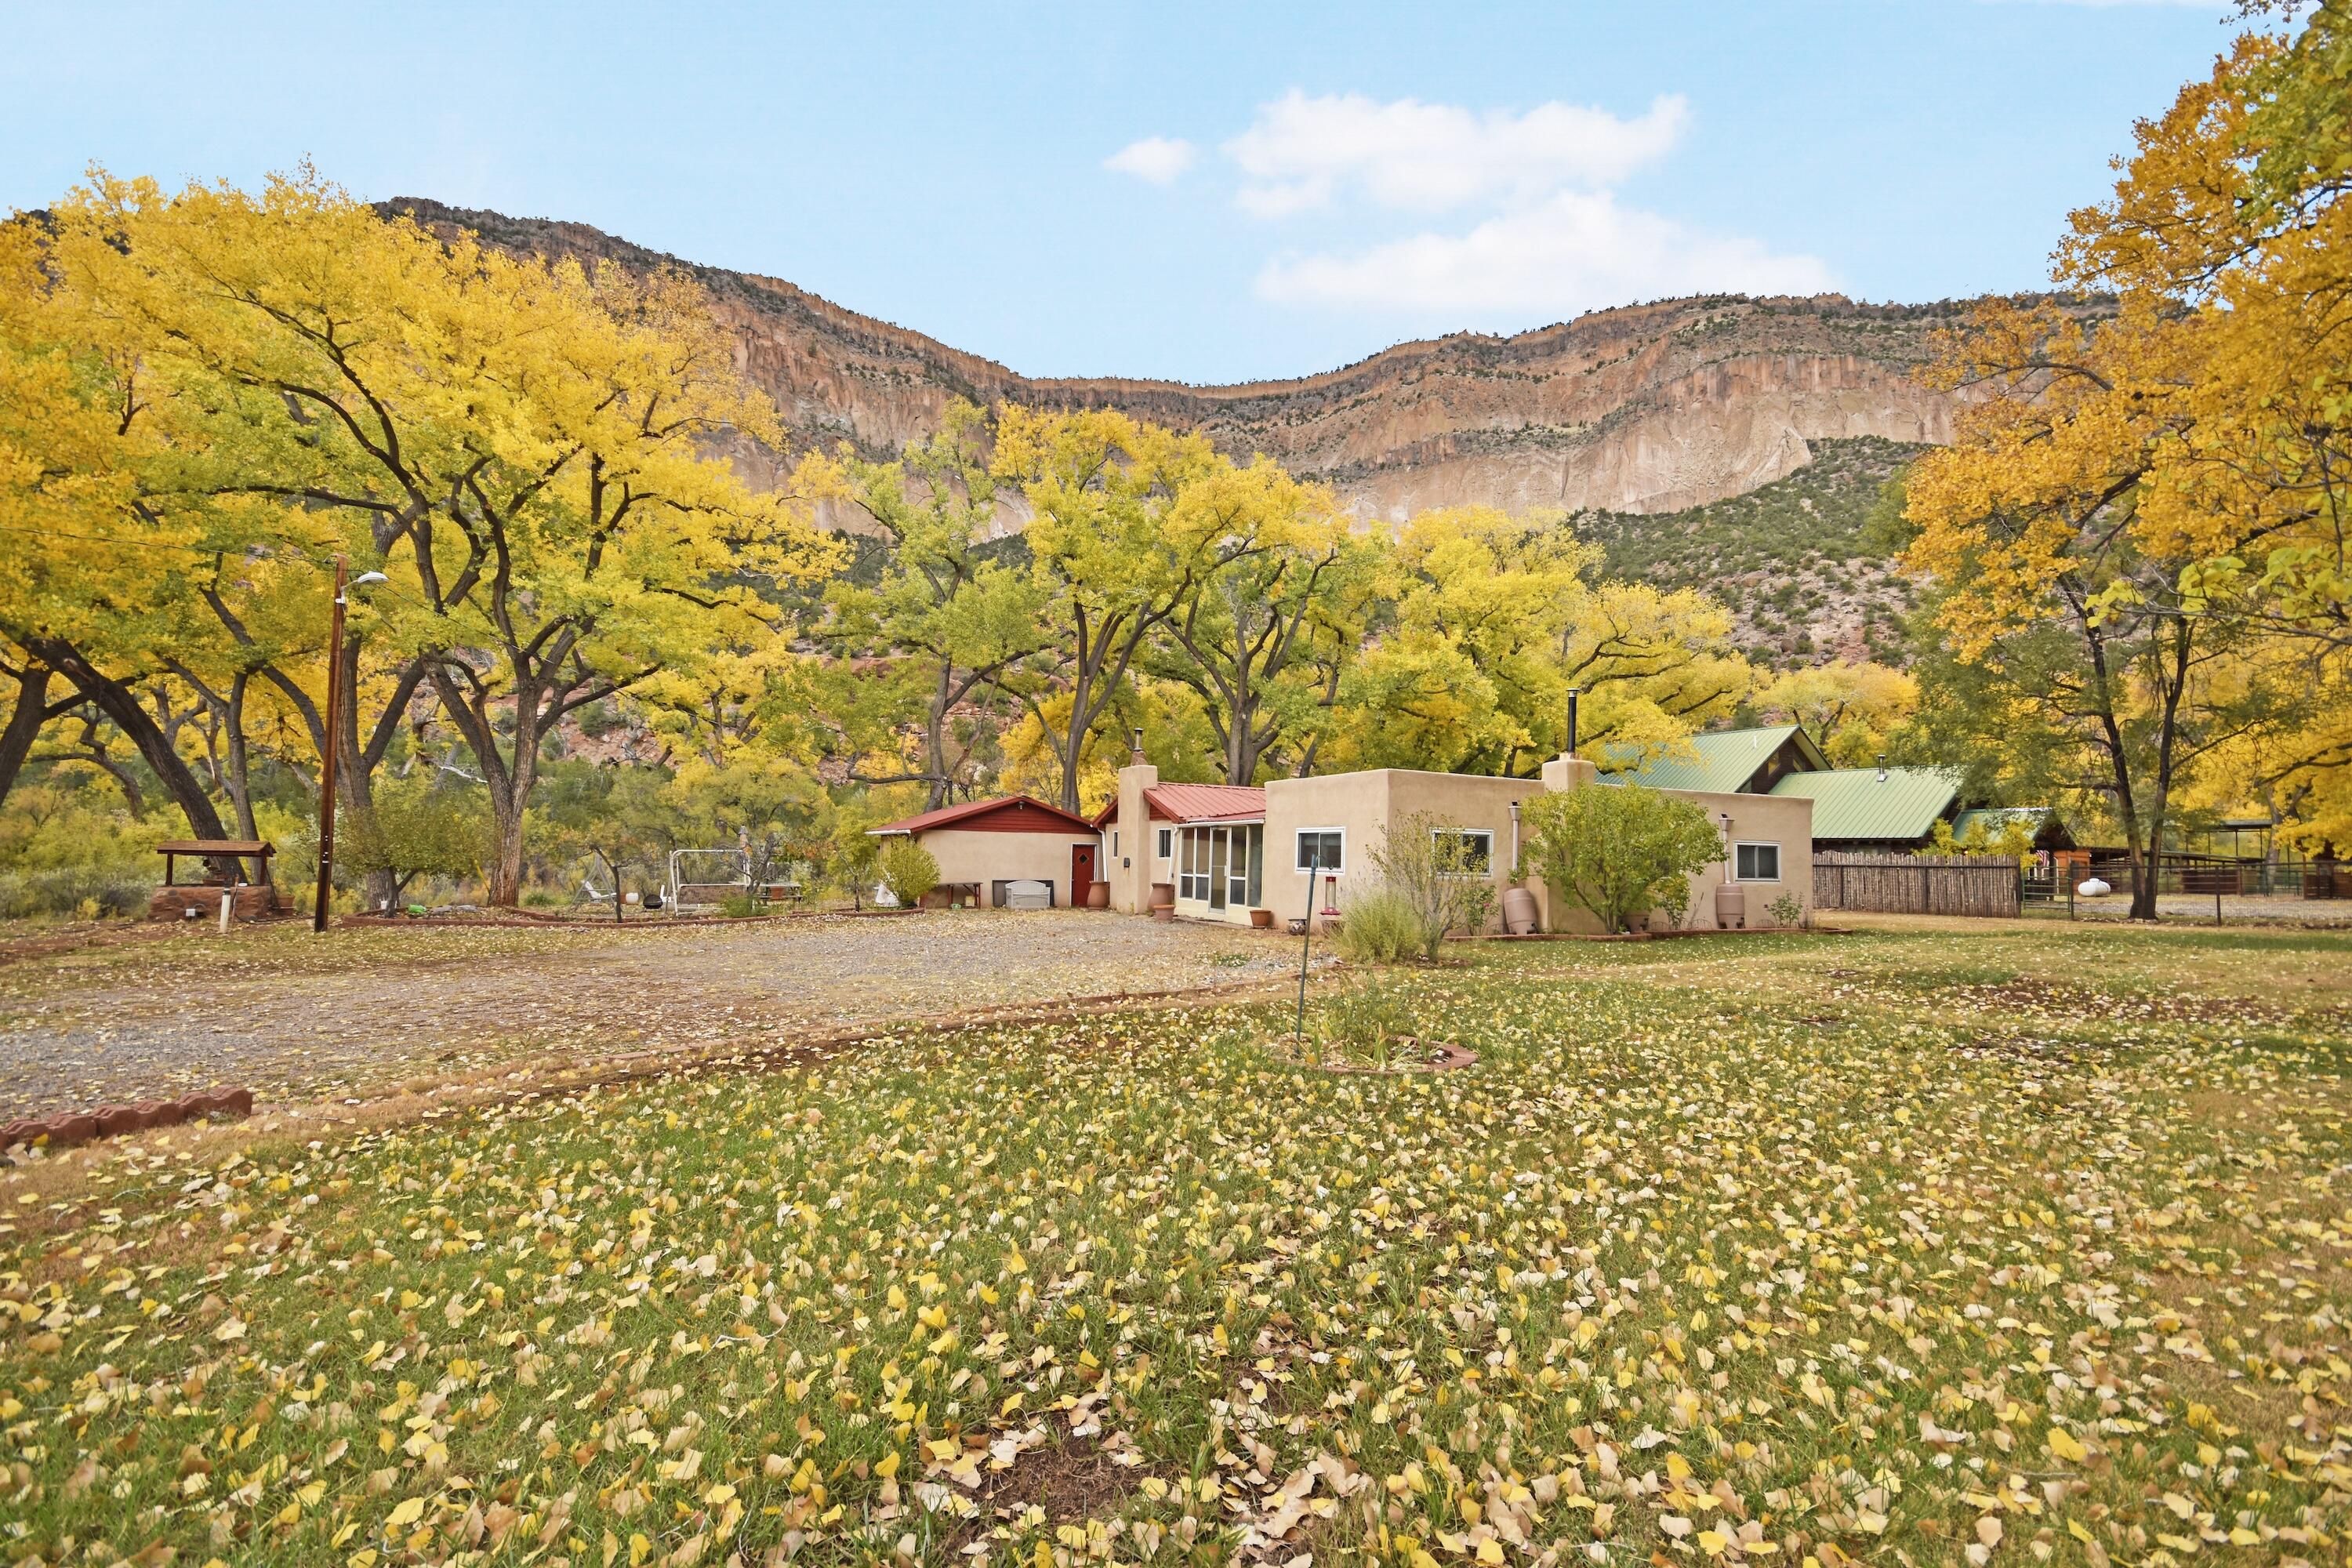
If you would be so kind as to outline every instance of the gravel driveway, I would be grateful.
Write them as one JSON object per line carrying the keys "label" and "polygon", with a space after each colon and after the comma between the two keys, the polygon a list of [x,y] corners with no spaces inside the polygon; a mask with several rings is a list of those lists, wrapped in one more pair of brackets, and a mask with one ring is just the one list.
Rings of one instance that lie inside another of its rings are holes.
{"label": "gravel driveway", "polygon": [[0,1118],[242,1083],[269,1101],[409,1088],[531,1057],[601,1055],[778,1042],[841,1026],[1088,995],[1208,986],[1296,971],[1297,948],[1272,934],[1088,911],[942,913],[885,918],[825,917],[672,930],[388,928],[339,930],[316,938],[297,923],[218,936],[188,932],[0,965]]}

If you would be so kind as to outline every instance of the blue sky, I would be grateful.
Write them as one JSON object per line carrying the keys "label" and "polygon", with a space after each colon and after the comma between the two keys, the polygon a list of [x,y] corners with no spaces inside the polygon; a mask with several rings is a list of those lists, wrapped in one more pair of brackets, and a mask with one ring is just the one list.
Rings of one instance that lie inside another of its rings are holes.
{"label": "blue sky", "polygon": [[587,223],[691,259],[770,274],[1034,374],[1133,374],[1211,382],[1312,373],[1444,330],[1518,331],[1626,300],[1716,289],[1837,289],[1864,299],[1913,300],[2039,286],[2067,210],[2101,196],[2136,117],[2156,113],[2229,39],[2220,5],[1935,0],[1838,5],[1252,5],[670,7],[579,5],[32,5],[0,0],[0,207],[41,205],[99,161],[119,173],[253,182],[305,156],[362,197],[409,195]]}

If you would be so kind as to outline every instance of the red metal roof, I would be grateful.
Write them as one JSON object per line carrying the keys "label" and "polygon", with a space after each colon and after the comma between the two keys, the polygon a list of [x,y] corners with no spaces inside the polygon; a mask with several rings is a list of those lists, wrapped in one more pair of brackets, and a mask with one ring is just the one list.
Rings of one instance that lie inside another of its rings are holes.
{"label": "red metal roof", "polygon": [[[1152,819],[1180,823],[1198,822],[1210,819],[1247,821],[1262,818],[1265,808],[1265,792],[1262,787],[1176,783],[1153,785],[1144,792],[1148,816]],[[1118,814],[1115,802],[1097,816],[1097,826],[1106,826]]]}
{"label": "red metal roof", "polygon": [[971,802],[930,811],[867,830],[872,835],[910,834],[952,826],[970,831],[1032,832],[1062,835],[1095,832],[1097,826],[1077,816],[1029,797],[1013,796]]}

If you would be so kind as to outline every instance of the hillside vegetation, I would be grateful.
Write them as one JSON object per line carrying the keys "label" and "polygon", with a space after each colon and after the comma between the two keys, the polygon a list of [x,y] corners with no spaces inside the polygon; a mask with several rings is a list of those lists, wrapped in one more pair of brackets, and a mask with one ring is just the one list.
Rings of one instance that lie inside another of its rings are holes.
{"label": "hillside vegetation", "polygon": [[1815,441],[1812,461],[1785,478],[1743,495],[1666,514],[1586,512],[1575,519],[1578,531],[1604,548],[1607,574],[1673,587],[1702,588],[1722,601],[1738,617],[1737,641],[1750,657],[1782,668],[1832,655],[1906,663],[1901,620],[1913,605],[1915,590],[1867,534],[1865,523],[1885,483],[1927,447],[1865,437]]}

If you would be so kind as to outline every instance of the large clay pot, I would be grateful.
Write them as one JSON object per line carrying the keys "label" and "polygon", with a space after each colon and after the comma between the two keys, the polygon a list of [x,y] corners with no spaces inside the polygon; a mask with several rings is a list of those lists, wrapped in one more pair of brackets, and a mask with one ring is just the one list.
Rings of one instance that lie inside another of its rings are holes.
{"label": "large clay pot", "polygon": [[1538,926],[1538,907],[1535,896],[1525,887],[1506,888],[1502,900],[1502,915],[1505,931],[1512,935],[1535,933]]}
{"label": "large clay pot", "polygon": [[1110,889],[1108,881],[1097,880],[1087,885],[1085,900],[1085,908],[1097,910],[1107,909],[1109,905]]}
{"label": "large clay pot", "polygon": [[1249,910],[1251,925],[1256,929],[1270,929],[1274,920],[1274,910],[1259,908]]}
{"label": "large clay pot", "polygon": [[1175,901],[1175,887],[1173,883],[1151,883],[1150,890],[1150,906],[1155,912],[1163,908],[1172,910]]}

